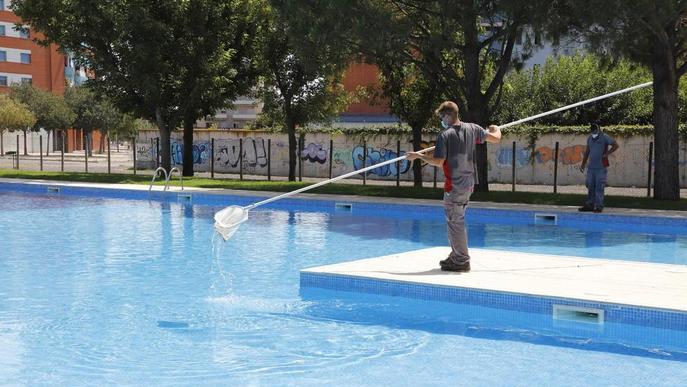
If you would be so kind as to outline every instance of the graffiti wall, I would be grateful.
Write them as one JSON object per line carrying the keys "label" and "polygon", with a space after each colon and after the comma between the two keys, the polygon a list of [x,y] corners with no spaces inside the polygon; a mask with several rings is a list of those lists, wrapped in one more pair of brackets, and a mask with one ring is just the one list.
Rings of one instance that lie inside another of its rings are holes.
{"label": "graffiti wall", "polygon": [[[529,147],[527,139],[505,136],[501,144],[492,147],[489,153],[490,181],[508,183],[512,181],[513,150],[512,143],[516,142],[515,158],[516,172],[516,182],[522,184],[540,184],[549,185],[553,184],[555,157],[555,142],[559,141],[558,166],[558,183],[562,185],[584,185],[585,175],[579,169],[581,165],[586,147],[587,136],[575,135],[542,135],[533,146]],[[632,137],[615,138],[621,148],[609,157],[610,164],[608,176],[609,184],[613,186],[631,186],[642,187],[646,186],[648,173],[648,154],[650,138],[636,136]],[[685,184],[684,177],[681,184]],[[680,160],[684,160],[683,154]]]}
{"label": "graffiti wall", "polygon": [[[586,146],[586,136],[572,135],[547,135],[540,136],[534,144],[530,145],[528,139],[505,135],[500,145],[488,145],[489,181],[497,183],[511,183],[513,159],[515,161],[517,184],[552,184],[556,157],[554,144],[559,141],[558,164],[558,183],[562,185],[584,185],[584,175],[579,169]],[[289,149],[286,135],[272,132],[229,130],[198,130],[193,148],[194,170],[202,172],[210,171],[213,164],[215,173],[237,174],[242,170],[245,175],[265,176],[269,165],[272,176],[287,176],[289,169]],[[330,173],[334,177],[403,155],[413,148],[409,137],[402,137],[382,135],[367,139],[365,143],[357,136],[331,135],[324,133],[307,134],[300,151],[296,150],[296,176],[313,177],[328,178]],[[646,187],[648,169],[648,150],[650,137],[636,137],[616,138],[621,148],[610,157],[609,185]],[[398,167],[395,163],[367,171],[366,178],[371,179],[392,180],[413,181],[412,163],[404,160]],[[153,168],[155,164],[155,138],[159,135],[153,131],[141,131],[136,146],[138,168]],[[174,133],[171,143],[171,156],[173,165],[182,165],[184,148],[180,133]],[[680,146],[680,176],[682,186],[687,186],[687,142],[681,141]],[[423,181],[433,182],[435,167],[423,165]],[[435,136],[426,136],[420,148],[433,147]],[[443,184],[443,171],[437,170],[437,185]],[[214,157],[211,145],[214,138]],[[513,140],[516,144],[514,154]]]}

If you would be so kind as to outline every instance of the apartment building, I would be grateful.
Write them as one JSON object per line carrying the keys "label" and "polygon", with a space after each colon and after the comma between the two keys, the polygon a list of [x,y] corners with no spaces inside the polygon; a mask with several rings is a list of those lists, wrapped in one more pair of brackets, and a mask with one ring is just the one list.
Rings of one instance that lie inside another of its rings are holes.
{"label": "apartment building", "polygon": [[15,24],[20,22],[20,18],[10,10],[11,0],[0,0],[0,92],[8,92],[11,85],[15,83],[30,82],[37,88],[61,95],[65,89],[65,56],[58,52],[57,46],[51,45],[44,47],[32,42],[33,31],[24,31],[15,29]]}

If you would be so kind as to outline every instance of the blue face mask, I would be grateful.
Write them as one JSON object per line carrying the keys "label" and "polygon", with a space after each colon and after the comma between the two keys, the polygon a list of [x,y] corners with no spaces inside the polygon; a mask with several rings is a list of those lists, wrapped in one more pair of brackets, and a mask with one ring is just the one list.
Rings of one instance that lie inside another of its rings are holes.
{"label": "blue face mask", "polygon": [[447,129],[451,126],[447,124],[442,120],[441,121],[441,126],[445,129]]}

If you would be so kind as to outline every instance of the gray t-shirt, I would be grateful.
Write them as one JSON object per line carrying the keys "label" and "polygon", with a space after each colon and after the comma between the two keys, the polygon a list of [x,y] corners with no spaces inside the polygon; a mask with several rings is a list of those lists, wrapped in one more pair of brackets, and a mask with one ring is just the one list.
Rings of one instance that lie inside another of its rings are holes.
{"label": "gray t-shirt", "polygon": [[600,133],[598,137],[595,139],[590,135],[587,140],[587,147],[589,151],[588,169],[602,169],[606,167],[603,165],[602,158],[603,154],[607,149],[614,141],[609,136],[604,133]]}
{"label": "gray t-shirt", "polygon": [[475,162],[474,158],[475,150],[475,145],[483,143],[487,136],[487,131],[478,125],[473,123],[465,123],[461,123],[444,130],[437,137],[434,157],[439,158],[444,158],[443,169],[445,177],[444,190],[450,193],[454,188],[459,192],[468,192],[473,190],[475,183]]}

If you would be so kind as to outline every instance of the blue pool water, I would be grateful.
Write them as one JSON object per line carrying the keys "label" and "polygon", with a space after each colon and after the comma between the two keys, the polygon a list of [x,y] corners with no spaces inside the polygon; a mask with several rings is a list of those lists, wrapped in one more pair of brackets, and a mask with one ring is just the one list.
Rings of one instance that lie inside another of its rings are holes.
{"label": "blue pool water", "polygon": [[[544,316],[406,299],[299,289],[299,272],[301,268],[446,244],[444,223],[439,213],[359,210],[348,212],[326,207],[277,206],[254,212],[229,243],[213,242],[212,216],[219,206],[185,204],[174,201],[110,199],[21,193],[0,190],[0,385],[322,385],[326,383],[345,385],[682,385],[687,378],[687,340],[683,332],[607,324],[602,330],[554,325]],[[582,229],[528,224],[503,218],[496,219],[474,213],[470,215],[470,243],[473,247],[687,264],[687,233],[674,232],[653,234],[633,226]]]}

